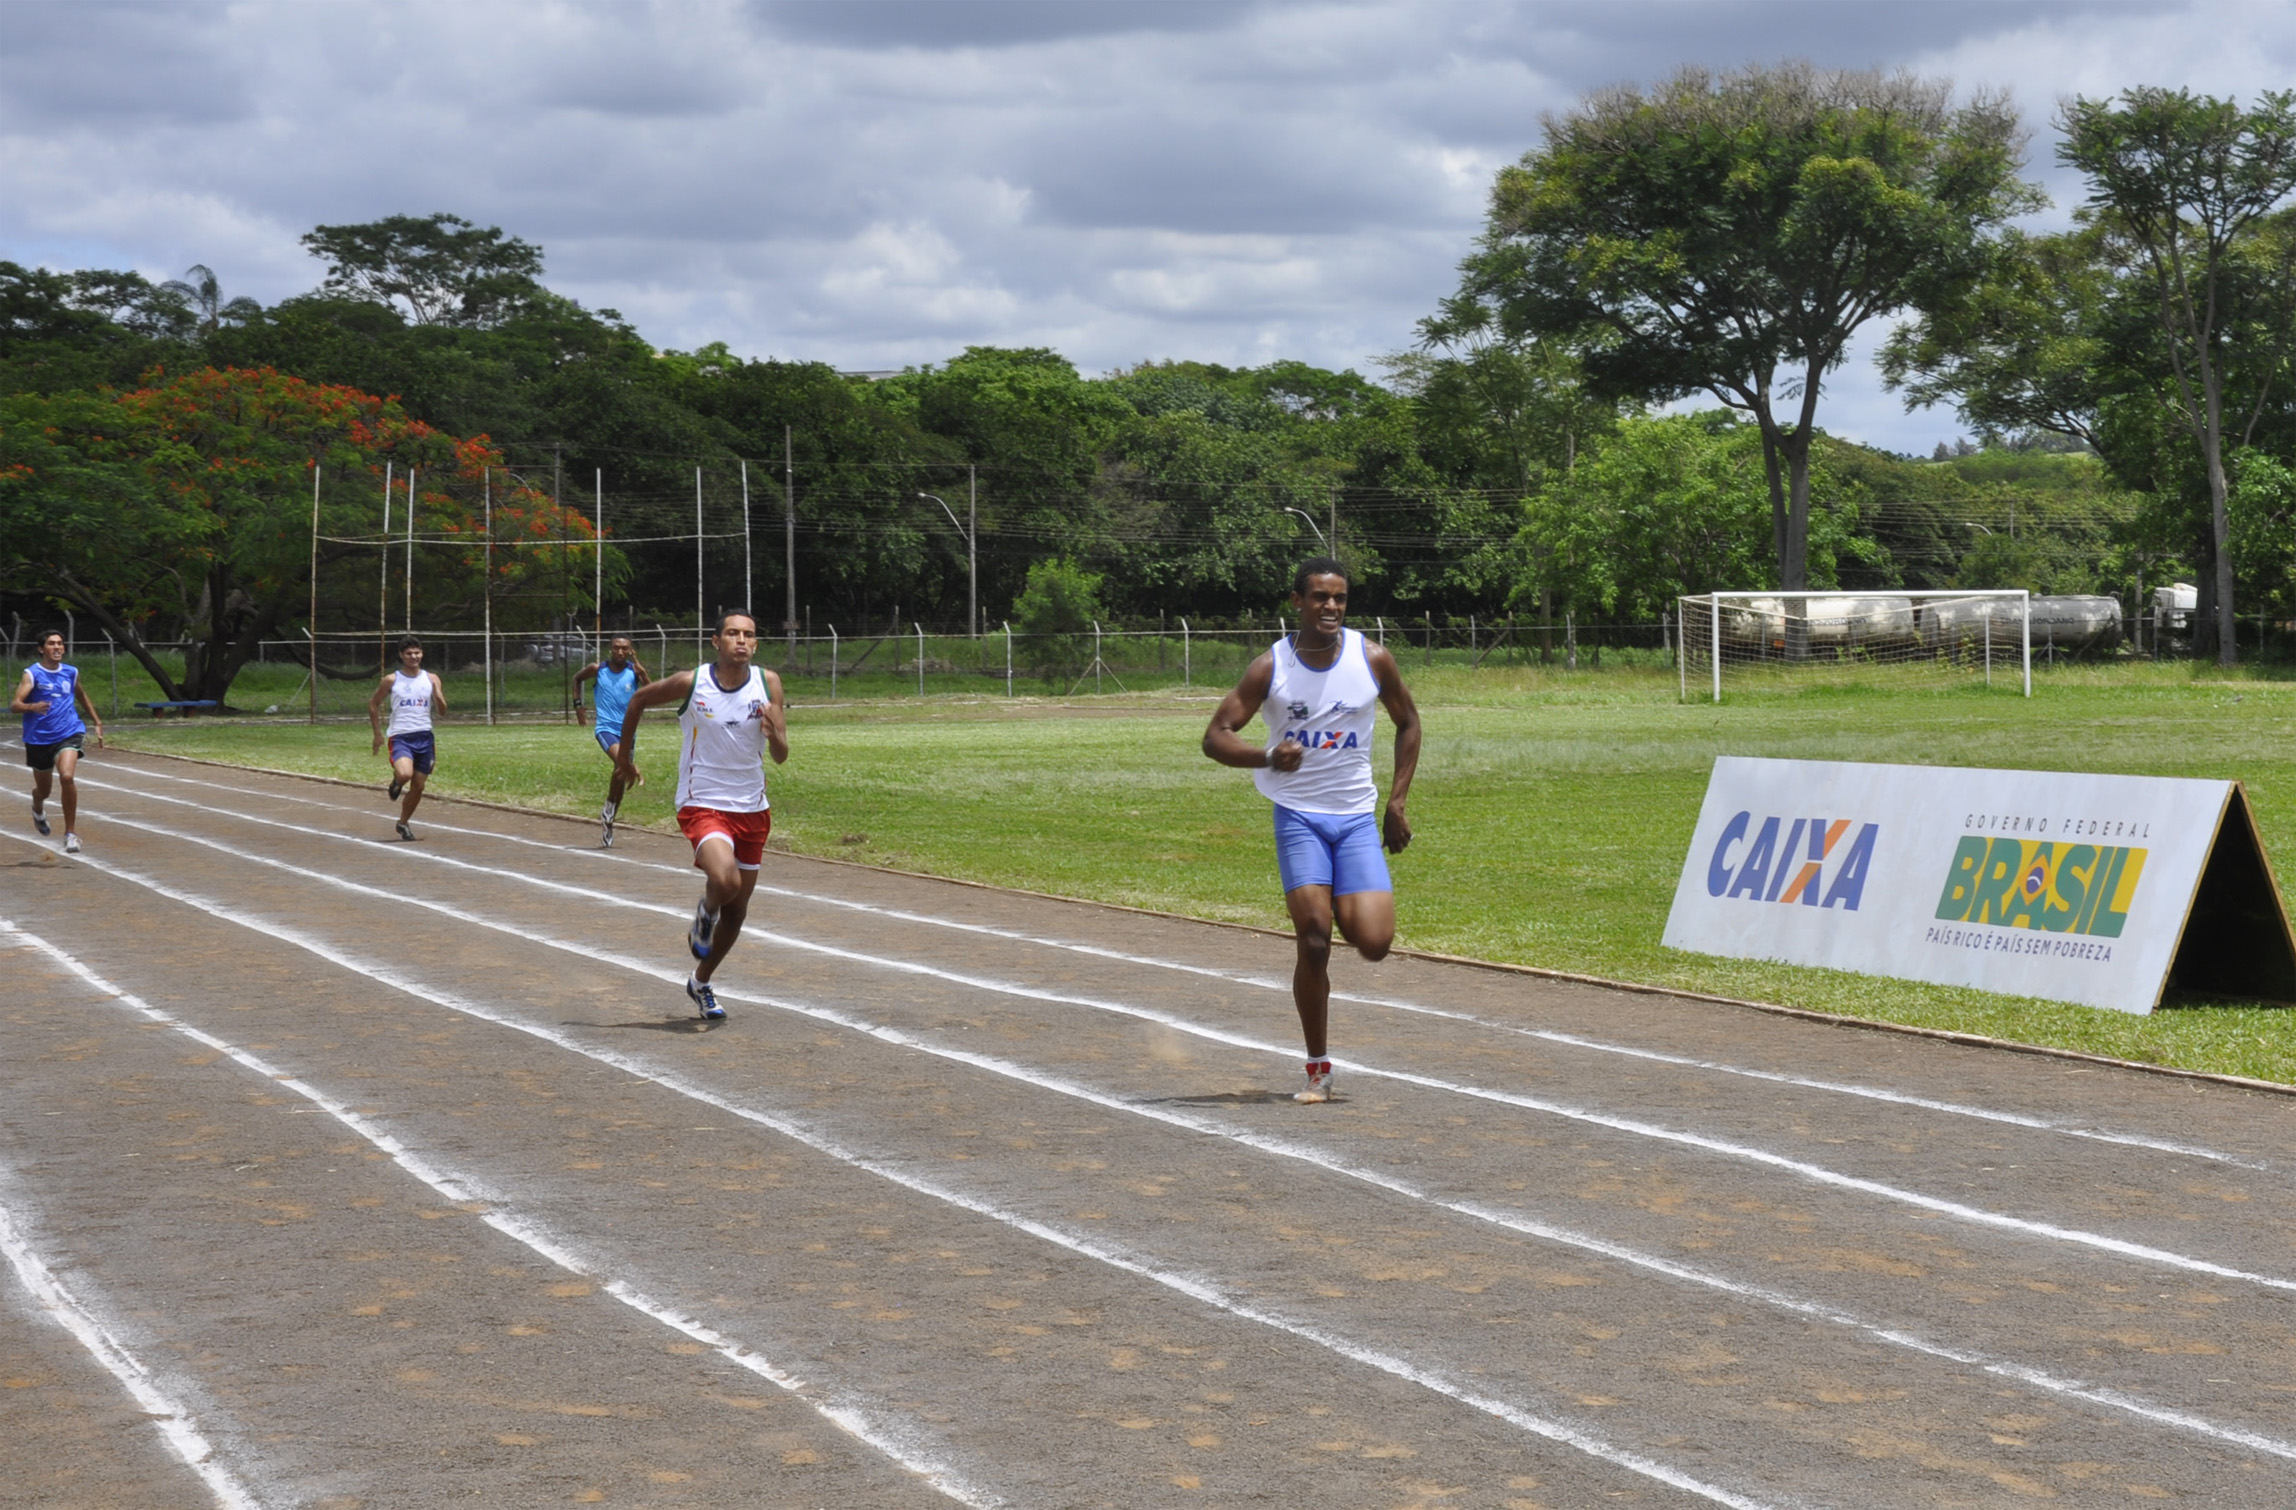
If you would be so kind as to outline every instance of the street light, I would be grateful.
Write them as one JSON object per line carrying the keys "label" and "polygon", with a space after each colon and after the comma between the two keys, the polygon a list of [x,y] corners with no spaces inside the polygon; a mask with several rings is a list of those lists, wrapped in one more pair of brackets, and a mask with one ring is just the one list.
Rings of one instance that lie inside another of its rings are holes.
{"label": "street light", "polygon": [[977,517],[975,529],[969,529],[959,522],[947,503],[937,495],[920,491],[918,497],[932,500],[941,507],[961,536],[965,539],[968,550],[968,637],[977,637],[978,618],[977,609],[977,551],[976,547]]}
{"label": "street light", "polygon": [[1981,531],[1990,536],[1995,533],[1984,525],[1973,522],[1964,522],[1966,527]]}
{"label": "street light", "polygon": [[1329,542],[1323,531],[1309,514],[1299,508],[1286,506],[1281,511],[1295,516],[1307,523],[1309,527],[1316,535],[1321,545],[1328,551],[1330,547]]}

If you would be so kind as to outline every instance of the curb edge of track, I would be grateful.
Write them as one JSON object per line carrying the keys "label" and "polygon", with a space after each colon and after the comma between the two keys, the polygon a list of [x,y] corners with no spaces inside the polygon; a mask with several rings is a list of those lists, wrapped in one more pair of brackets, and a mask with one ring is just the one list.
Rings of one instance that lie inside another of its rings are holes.
{"label": "curb edge of track", "polygon": [[[1572,984],[1748,1010],[1828,1026],[1921,1038],[1967,1047],[2052,1058],[2295,1098],[2296,1085],[2216,1072],[2200,1071],[1971,1033],[1890,1022],[1569,971],[1400,947],[1391,956]],[[914,871],[831,856],[802,855],[783,850],[790,858],[1055,902],[1288,939],[1289,933],[1256,925]],[[373,783],[122,746],[121,752],[215,768],[364,790],[373,790]],[[509,803],[425,793],[429,801],[588,826],[597,820]],[[636,825],[639,832],[664,832]]]}

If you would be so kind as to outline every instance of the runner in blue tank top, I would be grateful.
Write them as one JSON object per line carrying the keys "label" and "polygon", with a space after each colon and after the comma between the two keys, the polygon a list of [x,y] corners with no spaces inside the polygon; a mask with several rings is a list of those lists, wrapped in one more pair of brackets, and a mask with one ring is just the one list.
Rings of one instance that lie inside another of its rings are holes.
{"label": "runner in blue tank top", "polygon": [[621,769],[621,747],[624,716],[632,694],[651,679],[635,655],[634,645],[628,637],[618,636],[610,641],[606,662],[590,664],[577,673],[574,684],[575,709],[578,721],[590,722],[581,702],[583,682],[595,681],[594,701],[596,713],[593,733],[597,743],[612,763],[608,792],[602,811],[602,847],[611,847],[619,804],[626,789]]}
{"label": "runner in blue tank top", "polygon": [[52,780],[60,780],[66,853],[78,853],[81,844],[76,833],[77,794],[75,774],[88,726],[92,724],[98,748],[105,746],[101,720],[81,684],[76,667],[64,663],[66,643],[62,633],[50,630],[39,638],[40,659],[25,671],[12,698],[11,711],[23,715],[23,740],[27,764],[33,772],[32,813],[35,830],[45,837],[52,829],[44,811]]}
{"label": "runner in blue tank top", "polygon": [[[1377,962],[1389,953],[1397,926],[1393,890],[1381,848],[1400,854],[1412,839],[1404,808],[1422,743],[1420,717],[1391,654],[1344,627],[1349,584],[1343,564],[1321,556],[1304,562],[1295,574],[1291,605],[1299,617],[1299,631],[1254,660],[1214,714],[1203,739],[1204,752],[1220,764],[1254,770],[1255,782],[1274,804],[1278,862],[1296,942],[1294,993],[1307,1053],[1307,1086],[1293,1099],[1310,1103],[1332,1100],[1332,1067],[1328,1052],[1329,959],[1334,925],[1365,960]],[[1393,779],[1382,816],[1372,778],[1372,701],[1385,707],[1394,725]],[[1264,745],[1251,743],[1240,732],[1255,714],[1264,714],[1269,732]]]}

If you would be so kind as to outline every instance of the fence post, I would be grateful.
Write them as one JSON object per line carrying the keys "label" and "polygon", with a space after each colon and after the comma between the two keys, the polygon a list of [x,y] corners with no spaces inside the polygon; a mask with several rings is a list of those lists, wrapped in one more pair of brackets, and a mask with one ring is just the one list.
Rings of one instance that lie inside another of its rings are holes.
{"label": "fence post", "polygon": [[2021,594],[2021,633],[2023,649],[2023,696],[2030,698],[2031,692],[2030,615],[2030,590]]}
{"label": "fence post", "polygon": [[108,629],[105,633],[107,645],[110,670],[111,692],[111,714],[116,721],[119,716],[119,700],[116,643]]}
{"label": "fence post", "polygon": [[1101,625],[1096,619],[1093,624],[1095,654],[1094,663],[1095,692],[1097,697],[1103,691],[1101,673],[1103,663],[1101,657]]}
{"label": "fence post", "polygon": [[1183,616],[1180,621],[1183,632],[1183,668],[1184,688],[1192,687],[1192,648],[1190,626]]}
{"label": "fence post", "polygon": [[317,674],[315,633],[307,626],[306,633],[309,656],[309,706],[308,723],[315,725],[316,721],[317,685],[318,678]]}
{"label": "fence post", "polygon": [[1005,682],[1008,699],[1014,695],[1013,684],[1013,648],[1012,631],[1009,621],[1002,621],[1004,630],[1005,646]]}
{"label": "fence post", "polygon": [[925,696],[925,645],[921,622],[913,621],[916,634],[918,650],[918,696]]}
{"label": "fence post", "polygon": [[1686,620],[1682,598],[1678,598],[1675,613],[1678,652],[1676,658],[1678,673],[1679,701],[1687,702],[1687,645],[1684,636],[1686,629]]}
{"label": "fence post", "polygon": [[1384,633],[1384,616],[1374,616],[1377,629],[1377,641],[1383,649],[1385,644]]}
{"label": "fence post", "polygon": [[1715,593],[1710,599],[1712,637],[1709,645],[1713,674],[1713,701],[1718,704],[1721,700],[1721,649],[1719,607],[1719,593]]}
{"label": "fence post", "polygon": [[838,635],[832,623],[829,628],[832,649],[832,656],[830,672],[831,688],[831,701],[837,700],[838,694],[839,650]]}
{"label": "fence post", "polygon": [[1578,668],[1577,645],[1575,633],[1575,613],[1571,610],[1566,610],[1565,639],[1565,652],[1566,670],[1574,671]]}
{"label": "fence post", "polygon": [[1470,656],[1474,655],[1478,648],[1478,639],[1477,622],[1475,616],[1470,614]]}

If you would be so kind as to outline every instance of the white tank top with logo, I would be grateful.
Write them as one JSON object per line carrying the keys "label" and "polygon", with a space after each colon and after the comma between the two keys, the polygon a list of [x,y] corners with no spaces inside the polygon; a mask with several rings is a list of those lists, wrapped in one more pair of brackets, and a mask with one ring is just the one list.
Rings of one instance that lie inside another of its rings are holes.
{"label": "white tank top with logo", "polygon": [[391,717],[386,733],[390,736],[432,732],[432,684],[428,672],[418,672],[411,677],[399,670],[394,670],[391,694]]}
{"label": "white tank top with logo", "polygon": [[757,812],[769,809],[763,765],[767,742],[765,718],[771,700],[761,672],[752,666],[746,682],[731,692],[718,686],[713,665],[704,665],[695,671],[692,690],[678,717],[682,733],[676,806],[709,808],[727,812]]}
{"label": "white tank top with logo", "polygon": [[1253,771],[1256,787],[1278,805],[1302,812],[1344,815],[1375,812],[1378,800],[1371,767],[1374,709],[1380,690],[1361,634],[1344,628],[1341,643],[1329,669],[1319,670],[1300,661],[1290,636],[1274,644],[1270,691],[1260,711],[1268,729],[1266,748],[1272,753],[1287,737],[1304,746],[1300,769],[1288,773],[1266,768]]}

